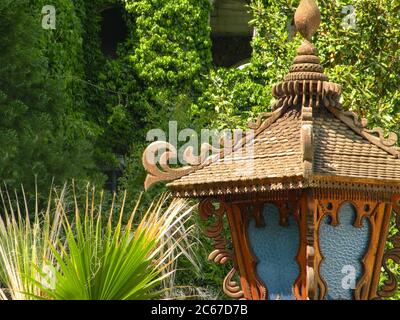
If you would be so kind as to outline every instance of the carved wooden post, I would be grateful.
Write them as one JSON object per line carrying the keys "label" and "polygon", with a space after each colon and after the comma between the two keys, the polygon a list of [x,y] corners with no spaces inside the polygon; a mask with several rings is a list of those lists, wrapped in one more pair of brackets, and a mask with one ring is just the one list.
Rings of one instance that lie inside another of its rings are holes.
{"label": "carved wooden post", "polygon": [[392,204],[395,215],[396,234],[389,239],[393,247],[385,252],[383,258],[383,267],[388,277],[384,284],[384,285],[378,293],[378,296],[382,298],[386,298],[394,296],[398,289],[398,281],[395,274],[394,275],[388,266],[388,261],[392,259],[395,263],[400,264],[400,194],[396,194],[398,195],[393,196],[393,200]]}

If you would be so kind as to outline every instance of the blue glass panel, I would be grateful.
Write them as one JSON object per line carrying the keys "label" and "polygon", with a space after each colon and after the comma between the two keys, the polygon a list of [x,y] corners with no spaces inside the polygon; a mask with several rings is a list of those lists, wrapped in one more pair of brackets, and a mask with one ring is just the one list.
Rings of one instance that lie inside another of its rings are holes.
{"label": "blue glass panel", "polygon": [[278,299],[285,300],[294,300],[292,289],[293,285],[299,274],[299,267],[297,263],[296,258],[299,246],[299,231],[297,223],[294,218],[290,215],[288,227],[283,227],[279,225],[279,212],[277,206],[268,203],[264,208],[263,213],[265,224],[265,228],[257,228],[254,219],[250,221],[248,231],[250,244],[253,251],[258,260],[257,268],[257,272],[260,279],[268,289],[269,299],[274,300]]}
{"label": "blue glass panel", "polygon": [[343,206],[339,212],[339,225],[335,227],[330,224],[330,217],[325,217],[321,223],[319,239],[321,252],[325,258],[321,265],[320,271],[322,278],[327,282],[327,292],[326,299],[331,300],[349,300],[354,299],[354,293],[355,285],[362,275],[363,269],[361,261],[365,254],[369,243],[370,226],[368,221],[364,217],[362,229],[354,227],[356,212],[354,206],[348,203]]}

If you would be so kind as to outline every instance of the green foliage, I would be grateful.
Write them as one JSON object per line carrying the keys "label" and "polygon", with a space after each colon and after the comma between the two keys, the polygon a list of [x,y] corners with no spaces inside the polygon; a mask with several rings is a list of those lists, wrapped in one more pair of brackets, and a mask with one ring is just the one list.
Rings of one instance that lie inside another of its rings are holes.
{"label": "green foliage", "polygon": [[[57,199],[57,193],[50,192],[47,203],[44,210],[40,209],[40,205],[36,196],[35,207],[32,212],[28,206],[25,194],[15,199],[5,190],[0,189],[2,210],[0,217],[0,300],[6,299],[19,300],[29,300],[36,296],[44,297],[46,293],[33,283],[32,280],[40,282],[47,279],[41,277],[37,270],[38,268],[43,271],[51,272],[52,267],[55,263],[55,258],[52,251],[52,247],[58,247],[57,241],[60,238],[62,215],[63,217],[62,206],[57,206],[57,201],[53,202],[55,197],[58,201],[64,197],[63,191]],[[24,202],[23,206],[18,205],[18,201]]]}
{"label": "green foliage", "polygon": [[40,48],[39,41],[41,37],[41,20],[32,18],[28,0],[18,0],[11,3],[3,3],[0,7],[1,24],[0,29],[0,60],[4,62],[0,69],[0,121],[2,157],[0,159],[0,179],[6,181],[9,186],[16,187],[23,183],[28,190],[32,191],[36,175],[41,177],[38,181],[39,187],[48,188],[53,178],[59,183],[70,177],[83,178],[87,176],[87,172],[93,169],[91,158],[90,146],[79,133],[79,123],[70,120],[74,117],[65,101],[65,89],[63,81],[52,76],[51,70],[53,65]]}
{"label": "green foliage", "polygon": [[[192,270],[191,262],[186,259],[179,259],[178,264],[180,270],[189,270],[185,272],[178,272],[176,281],[176,285],[187,286],[193,290],[195,298],[208,300],[223,299],[228,299],[223,291],[222,284],[225,277],[232,268],[231,262],[229,262],[224,265],[220,265],[208,260],[207,258],[214,249],[214,240],[204,236],[204,230],[209,225],[209,221],[206,222],[201,220],[197,211],[193,218],[193,223],[196,227],[195,230],[195,238],[201,239],[200,241],[194,242],[192,250],[195,252],[199,260],[199,272],[188,271]],[[226,227],[224,236],[230,241],[230,235],[228,230]],[[225,218],[225,226],[228,226],[228,222]]]}
{"label": "green foliage", "polygon": [[206,71],[206,67],[210,62],[211,57],[209,52],[210,46],[208,19],[208,13],[210,9],[209,0],[184,0],[178,1],[156,0],[146,0],[132,1],[128,0],[125,8],[136,16],[136,32],[138,40],[135,52],[131,57],[134,68],[141,79],[145,81],[147,86],[184,88],[188,86],[195,90],[196,86],[201,86],[199,76],[202,72]]}
{"label": "green foliage", "polygon": [[[183,201],[174,201],[168,209],[163,212],[163,201],[150,207],[138,225],[134,226],[135,210],[131,213],[127,224],[123,226],[124,207],[123,203],[118,216],[114,217],[113,206],[107,215],[103,217],[102,204],[98,205],[88,198],[86,206],[81,214],[77,204],[75,210],[75,217],[73,226],[68,220],[64,220],[65,224],[64,228],[68,250],[58,250],[53,247],[53,253],[60,268],[55,273],[55,288],[47,288],[38,284],[51,298],[59,300],[143,300],[153,298],[160,294],[155,288],[168,274],[162,275],[161,270],[175,259],[173,255],[176,245],[181,239],[173,236],[180,235],[181,228],[176,223],[187,218],[191,211]],[[174,239],[175,245],[170,240]]]}
{"label": "green foliage", "polygon": [[[327,73],[332,80],[342,85],[344,90],[343,99],[344,108],[353,110],[368,118],[372,125],[377,125],[399,132],[400,128],[400,102],[399,97],[400,75],[400,13],[398,0],[375,1],[371,0],[361,0],[354,3],[356,11],[356,29],[346,29],[341,25],[346,16],[341,10],[350,3],[343,1],[319,1],[322,15],[322,23],[315,42]],[[241,70],[220,70],[211,73],[211,84],[203,96],[205,103],[200,106],[200,115],[208,114],[212,111],[218,114],[210,121],[212,125],[220,127],[233,122],[239,126],[257,111],[268,111],[272,97],[271,90],[273,84],[282,80],[290,65],[300,42],[300,36],[290,41],[287,25],[292,23],[295,10],[300,1],[278,0],[252,0],[249,10],[253,13],[254,19],[252,23],[258,32],[252,43],[253,51],[251,66]]]}
{"label": "green foliage", "polygon": [[394,131],[400,132],[400,93],[398,89],[400,85],[400,4],[397,0],[374,1],[370,0],[362,0],[354,3],[356,11],[356,29],[345,29],[341,25],[344,14],[341,14],[341,8],[347,4],[345,1],[330,2],[325,0],[322,4],[322,11],[325,16],[317,41],[320,54],[332,80],[343,85],[344,90],[343,99],[344,108],[351,109],[368,118],[372,124],[381,126]]}
{"label": "green foliage", "polygon": [[[126,170],[120,181],[120,189],[128,189],[132,198],[141,192],[145,174],[141,164],[141,154],[146,145],[146,134],[149,129],[158,128],[167,131],[168,121],[177,120],[179,128],[226,128],[243,127],[260,112],[269,110],[273,99],[271,91],[272,85],[282,80],[289,68],[301,39],[297,36],[291,39],[288,30],[299,0],[250,0],[248,9],[253,15],[252,23],[257,32],[252,42],[253,52],[250,64],[242,69],[214,67],[212,63],[209,18],[212,9],[209,0],[53,0],[57,13],[57,30],[41,30],[41,7],[47,3],[43,0],[29,0],[31,11],[23,6],[28,0],[17,0],[10,6],[0,5],[0,60],[9,62],[0,66],[0,144],[4,154],[0,161],[0,176],[13,185],[31,182],[34,174],[38,175],[40,184],[48,183],[54,175],[59,182],[68,177],[84,177],[97,178],[95,171],[117,165],[116,154],[125,155]],[[330,80],[343,85],[343,106],[368,118],[372,124],[400,133],[400,5],[398,0],[359,0],[351,4],[356,7],[356,29],[346,29],[341,25],[346,14],[341,11],[349,2],[342,0],[319,0],[323,22],[314,40]],[[101,10],[114,5],[121,5],[129,32],[127,40],[119,45],[117,59],[102,55],[100,33]],[[206,286],[216,283],[214,291],[218,291],[223,275],[204,261],[203,279],[198,279],[196,275],[182,275],[182,284],[195,279]],[[144,195],[145,203],[165,188],[161,184]],[[204,247],[198,249],[202,255],[211,250],[211,243],[204,240]]]}
{"label": "green foliage", "polygon": [[[190,263],[196,267],[189,241],[193,228],[187,223],[193,209],[185,200],[173,200],[167,204],[167,198],[164,196],[143,210],[139,210],[139,200],[128,216],[126,222],[125,196],[119,204],[115,199],[109,203],[93,189],[81,195],[85,200],[79,205],[74,187],[72,194],[65,186],[62,190],[52,190],[44,210],[39,209],[41,205],[36,201],[34,212],[30,212],[25,195],[12,199],[7,191],[0,190],[3,209],[0,216],[0,300],[5,299],[21,300],[38,299],[74,300],[78,299],[99,300],[107,300],[148,299],[162,296],[166,291],[169,297],[174,294],[174,283],[161,287],[162,282],[171,279],[176,270],[176,261],[182,253]],[[66,215],[69,211],[73,211],[73,216]],[[19,206],[18,201],[24,202],[24,206]]]}
{"label": "green foliage", "polygon": [[[65,121],[68,125],[65,128],[65,134],[70,148],[74,148],[74,155],[83,157],[92,154],[93,142],[102,129],[95,122],[91,122],[88,116],[90,107],[87,101],[85,74],[84,70],[85,64],[82,58],[84,56],[83,35],[85,25],[81,18],[82,10],[84,10],[84,1],[74,1],[56,0],[51,3],[56,9],[56,30],[51,30],[41,29],[39,42],[39,46],[43,54],[48,59],[48,73],[50,77],[56,79],[60,84],[60,91],[66,116]],[[31,0],[33,9],[32,11],[36,21],[40,22],[43,15],[41,12],[42,7],[49,3],[45,0]]]}

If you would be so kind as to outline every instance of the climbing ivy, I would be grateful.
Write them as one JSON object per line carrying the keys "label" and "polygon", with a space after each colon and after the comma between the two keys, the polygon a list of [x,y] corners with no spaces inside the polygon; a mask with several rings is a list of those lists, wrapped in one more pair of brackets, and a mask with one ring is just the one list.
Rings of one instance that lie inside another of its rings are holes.
{"label": "climbing ivy", "polygon": [[82,49],[81,32],[81,22],[75,14],[75,8],[70,1],[54,1],[55,5],[58,9],[58,24],[55,30],[42,28],[42,7],[47,3],[37,0],[18,0],[3,2],[0,7],[2,21],[0,30],[2,43],[1,57],[3,62],[0,69],[1,77],[0,86],[2,110],[2,151],[0,179],[8,184],[9,189],[18,188],[23,184],[29,199],[34,192],[36,183],[45,194],[52,183],[59,185],[72,178],[102,182],[95,167],[92,155],[93,146],[92,141],[94,135],[90,132],[91,124],[86,120],[85,109],[85,101],[82,86],[75,78],[83,79],[81,56]]}
{"label": "climbing ivy", "polygon": [[70,162],[79,164],[74,173],[69,175],[70,179],[84,177],[94,183],[102,183],[103,179],[95,164],[94,146],[101,129],[97,123],[91,120],[90,113],[90,105],[87,98],[87,87],[84,55],[85,1],[81,0],[68,1],[62,0],[55,0],[50,3],[56,10],[56,22],[55,29],[40,28],[44,14],[41,9],[49,4],[46,0],[28,0],[32,9],[31,13],[39,29],[36,45],[48,62],[47,69],[47,75],[59,85],[60,102],[63,106],[63,119],[61,123],[63,132],[65,153],[65,161],[71,156]]}
{"label": "climbing ivy", "polygon": [[209,30],[208,24],[210,5],[208,0],[182,0],[178,1],[158,0],[141,0],[137,1],[126,0],[126,10],[136,16],[136,33],[138,41],[135,45],[135,50],[131,58],[132,64],[138,75],[149,87],[171,87],[184,89],[188,88],[195,89],[201,87],[201,80],[200,75],[206,73],[211,62]]}
{"label": "climbing ivy", "polygon": [[126,43],[121,46],[118,59],[106,62],[107,67],[100,74],[101,84],[110,90],[118,92],[118,95],[111,95],[106,101],[107,105],[105,109],[109,111],[108,123],[112,128],[108,136],[114,136],[119,152],[130,154],[129,165],[122,183],[123,187],[127,188],[135,195],[141,188],[144,174],[140,159],[146,143],[146,134],[149,129],[158,128],[168,131],[168,121],[178,121],[180,128],[192,127],[200,129],[199,121],[200,117],[198,105],[208,82],[207,76],[211,67],[211,50],[210,29],[208,21],[211,8],[209,0],[187,0],[179,1],[157,0],[142,0],[136,1],[126,0],[127,23],[131,32]]}

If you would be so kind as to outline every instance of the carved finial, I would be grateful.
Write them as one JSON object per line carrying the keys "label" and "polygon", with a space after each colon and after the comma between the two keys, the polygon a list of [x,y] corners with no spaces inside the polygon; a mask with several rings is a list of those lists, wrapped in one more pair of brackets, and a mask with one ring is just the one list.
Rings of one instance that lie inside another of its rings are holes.
{"label": "carved finial", "polygon": [[311,41],[311,38],[318,29],[321,22],[321,14],[319,9],[314,0],[301,0],[300,4],[296,11],[294,19],[295,19],[295,24],[296,28],[299,32],[306,40]]}
{"label": "carved finial", "polygon": [[315,46],[311,43],[311,39],[320,26],[321,20],[321,14],[315,0],[301,0],[294,17],[296,28],[304,39],[297,51],[297,55],[294,60],[289,72],[285,77],[283,82],[273,87],[273,95],[277,100],[274,108],[286,107],[292,105],[301,105],[303,108],[303,118],[312,117],[312,112],[308,109],[322,105],[340,108],[340,103],[341,87],[334,83],[329,82],[329,78],[324,73],[324,69],[318,56]]}

